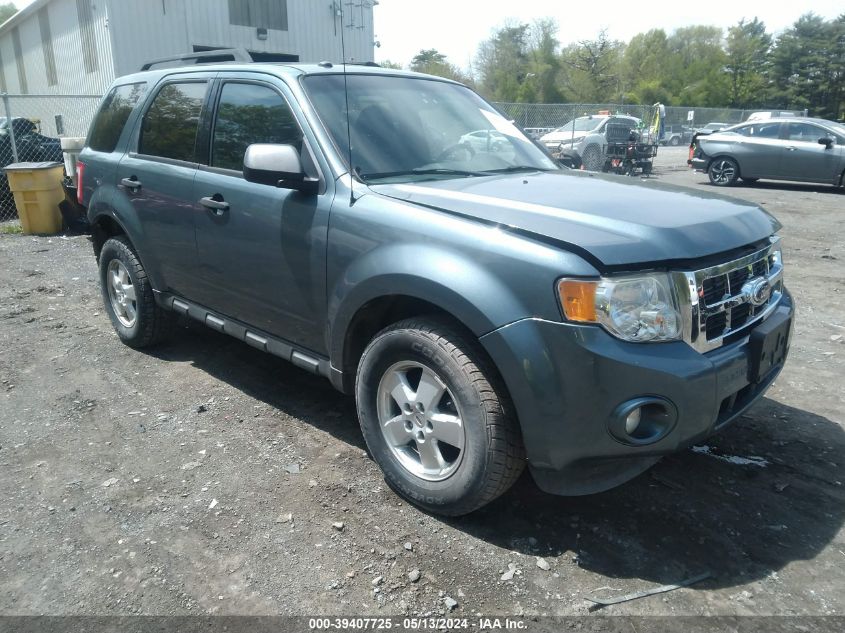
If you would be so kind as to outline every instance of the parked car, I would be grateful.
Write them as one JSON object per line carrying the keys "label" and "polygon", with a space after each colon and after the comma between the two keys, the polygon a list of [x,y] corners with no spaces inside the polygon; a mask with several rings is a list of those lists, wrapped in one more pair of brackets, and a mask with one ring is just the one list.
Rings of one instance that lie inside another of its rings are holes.
{"label": "parked car", "polygon": [[803,112],[799,111],[760,111],[758,112],[754,112],[747,117],[746,122],[759,121],[767,120],[772,118],[787,117],[806,117],[806,111]]}
{"label": "parked car", "polygon": [[677,146],[689,144],[693,136],[693,130],[687,126],[681,125],[667,125],[660,141],[660,145]]}
{"label": "parked car", "polygon": [[460,142],[469,146],[475,151],[501,151],[510,146],[505,135],[495,130],[483,129],[471,132],[462,136]]}
{"label": "parked car", "polygon": [[711,183],[717,186],[732,186],[740,179],[747,182],[766,179],[813,182],[843,186],[845,177],[845,126],[832,121],[801,117],[797,118],[777,118],[746,123],[698,139],[691,161],[691,166],[708,174]]}
{"label": "parked car", "polygon": [[708,135],[722,130],[730,126],[732,124],[717,122],[711,122],[702,127],[695,130],[695,134],[700,136],[704,135]]}
{"label": "parked car", "polygon": [[[79,193],[91,223],[104,305],[120,341],[137,349],[165,341],[182,315],[329,379],[336,388],[356,397],[359,420],[368,449],[396,493],[430,511],[447,515],[467,514],[507,491],[527,464],[538,486],[551,493],[577,495],[604,491],[637,476],[664,455],[687,448],[734,420],[763,395],[784,366],[794,308],[784,284],[778,221],[757,205],[683,189],[563,169],[475,92],[449,80],[362,66],[349,72],[327,63],[318,65],[228,64],[157,70],[121,77],[108,91],[79,160]],[[505,135],[507,152],[467,152],[461,138],[488,125]]]}
{"label": "parked car", "polygon": [[624,115],[589,115],[574,119],[563,126],[544,136],[539,140],[544,146],[564,163],[576,169],[582,166],[589,171],[599,171],[604,167],[606,160],[604,149],[607,143],[605,132],[608,124],[615,123],[625,124],[634,129],[639,128],[642,123],[640,119]]}

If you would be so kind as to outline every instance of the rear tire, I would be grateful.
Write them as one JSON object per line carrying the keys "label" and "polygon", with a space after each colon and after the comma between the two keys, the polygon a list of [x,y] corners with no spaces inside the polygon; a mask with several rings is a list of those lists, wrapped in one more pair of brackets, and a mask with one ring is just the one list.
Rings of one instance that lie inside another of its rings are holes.
{"label": "rear tire", "polygon": [[675,147],[680,145],[680,139],[677,137],[672,137],[669,141],[669,145]]}
{"label": "rear tire", "polygon": [[467,514],[490,502],[508,490],[522,472],[525,462],[522,439],[505,390],[477,341],[470,335],[443,319],[421,317],[400,322],[380,332],[368,346],[360,361],[356,381],[356,397],[361,428],[371,454],[382,470],[389,486],[408,501],[434,513],[451,516]]}
{"label": "rear tire", "polygon": [[101,290],[105,308],[121,341],[130,347],[141,348],[152,346],[169,338],[173,331],[176,323],[175,315],[161,308],[155,301],[153,290],[146,273],[134,248],[125,236],[120,235],[108,239],[104,244],[100,253],[99,262]]}
{"label": "rear tire", "polygon": [[736,161],[729,157],[720,157],[713,160],[710,164],[708,171],[709,180],[712,185],[722,187],[732,186],[736,183],[740,176],[739,167]]}

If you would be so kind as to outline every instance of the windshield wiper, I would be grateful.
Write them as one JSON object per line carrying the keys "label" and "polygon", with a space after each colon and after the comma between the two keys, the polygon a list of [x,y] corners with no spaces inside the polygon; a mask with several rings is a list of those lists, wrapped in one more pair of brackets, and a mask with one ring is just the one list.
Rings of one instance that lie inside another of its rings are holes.
{"label": "windshield wiper", "polygon": [[553,170],[554,169],[523,165],[515,165],[507,167],[489,170],[485,170],[484,174],[510,173],[530,171],[540,171],[544,172]]}
{"label": "windshield wiper", "polygon": [[417,169],[377,173],[359,174],[361,178],[365,180],[417,175],[444,175],[465,176],[469,177],[474,176],[482,176],[489,175],[485,172],[442,168],[431,168],[429,169]]}

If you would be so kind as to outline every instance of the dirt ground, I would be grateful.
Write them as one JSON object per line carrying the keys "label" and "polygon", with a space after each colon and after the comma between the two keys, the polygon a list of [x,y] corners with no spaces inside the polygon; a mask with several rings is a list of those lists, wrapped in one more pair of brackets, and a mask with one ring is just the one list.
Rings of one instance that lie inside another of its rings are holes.
{"label": "dirt ground", "polygon": [[[101,306],[95,263],[87,237],[0,237],[0,614],[283,614],[412,615],[445,613],[454,599],[452,614],[586,615],[591,607],[588,596],[613,597],[709,573],[712,577],[692,587],[607,608],[601,614],[845,615],[845,394],[845,229],[845,194],[826,187],[761,183],[731,189],[728,194],[761,203],[783,223],[787,280],[800,310],[790,361],[766,399],[704,447],[665,459],[648,473],[611,492],[583,498],[558,498],[540,493],[527,474],[505,497],[469,517],[449,521],[417,511],[390,491],[364,449],[352,400],[335,392],[328,382],[200,326],[185,328],[174,343],[143,354],[120,345]],[[705,177],[687,170],[684,149],[663,149],[658,158],[658,180],[710,190]]]}

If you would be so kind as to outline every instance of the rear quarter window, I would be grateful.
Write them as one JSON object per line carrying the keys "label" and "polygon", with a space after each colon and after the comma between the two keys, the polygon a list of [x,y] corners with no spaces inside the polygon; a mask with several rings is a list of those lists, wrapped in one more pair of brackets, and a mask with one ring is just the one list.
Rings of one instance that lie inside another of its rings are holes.
{"label": "rear quarter window", "polygon": [[115,87],[106,97],[95,119],[90,132],[88,145],[92,150],[110,153],[115,150],[122,132],[133,110],[146,94],[147,90],[147,83],[135,83]]}

